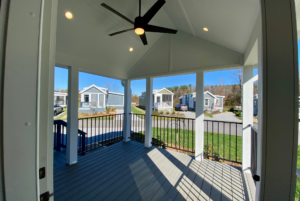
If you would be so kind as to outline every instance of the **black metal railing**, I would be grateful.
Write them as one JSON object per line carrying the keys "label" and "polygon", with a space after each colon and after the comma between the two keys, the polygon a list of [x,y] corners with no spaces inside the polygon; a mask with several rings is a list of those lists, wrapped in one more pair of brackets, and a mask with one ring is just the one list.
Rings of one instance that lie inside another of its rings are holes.
{"label": "black metal railing", "polygon": [[242,163],[242,131],[243,133],[242,123],[236,122],[219,121],[209,120],[204,120],[204,156],[213,158],[216,160],[223,160],[240,164]]}
{"label": "black metal railing", "polygon": [[194,142],[195,144],[195,131],[194,127],[195,123],[195,119],[187,118],[174,117],[162,116],[158,116],[152,115],[152,144],[159,147],[175,149],[180,151],[194,153],[195,149]]}
{"label": "black metal railing", "polygon": [[[223,160],[240,164],[242,163],[242,134],[243,132],[242,123],[238,122],[217,121],[211,120],[204,120],[204,156],[207,158],[213,158],[216,160]],[[195,119],[165,116],[158,116],[152,115],[152,144],[158,147],[175,149],[183,152],[190,153],[194,155],[195,151]],[[142,142],[144,142],[145,136],[145,114],[131,114],[131,140]]]}
{"label": "black metal railing", "polygon": [[[67,122],[66,122],[62,120],[54,120],[53,128],[54,138],[54,150],[59,151],[60,151],[67,148]],[[78,130],[78,151],[81,146],[82,146],[81,142],[79,142],[79,139],[81,139],[85,137],[81,137],[86,135],[86,133],[79,129]]]}
{"label": "black metal railing", "polygon": [[143,143],[145,139],[145,114],[138,114],[130,113],[131,121],[131,134],[130,139],[134,141],[142,142]]}
{"label": "black metal railing", "polygon": [[115,143],[123,140],[123,122],[124,114],[113,114],[115,115],[98,116],[78,119],[78,128],[87,134],[85,135],[81,135],[78,141],[80,145],[78,152],[83,155],[87,152],[91,151],[98,148],[108,146]]}
{"label": "black metal railing", "polygon": [[252,175],[257,175],[257,135],[258,131],[255,127],[251,126],[251,171]]}

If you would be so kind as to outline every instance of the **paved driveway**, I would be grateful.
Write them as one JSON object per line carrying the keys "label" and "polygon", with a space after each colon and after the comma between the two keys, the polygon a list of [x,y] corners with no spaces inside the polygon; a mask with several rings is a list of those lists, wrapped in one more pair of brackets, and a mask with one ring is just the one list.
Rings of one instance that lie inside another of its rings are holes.
{"label": "paved driveway", "polygon": [[[220,113],[222,114],[217,114],[213,115],[213,118],[212,118],[205,116],[205,118],[203,119],[208,120],[225,121],[236,122],[242,122],[242,120],[240,120],[234,116],[236,115],[232,113]],[[184,116],[187,118],[195,118],[195,112],[191,112],[189,111],[187,112],[180,112],[186,115]]]}

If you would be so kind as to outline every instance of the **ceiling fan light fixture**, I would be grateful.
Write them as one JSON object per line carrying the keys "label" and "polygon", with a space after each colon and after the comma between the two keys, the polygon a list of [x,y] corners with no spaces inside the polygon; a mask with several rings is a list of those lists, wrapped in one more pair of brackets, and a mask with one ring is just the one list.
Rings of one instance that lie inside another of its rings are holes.
{"label": "ceiling fan light fixture", "polygon": [[202,29],[207,32],[209,30],[207,29],[209,28],[205,27]]}
{"label": "ceiling fan light fixture", "polygon": [[135,28],[135,33],[138,35],[143,35],[145,32],[146,31],[142,28]]}
{"label": "ceiling fan light fixture", "polygon": [[129,51],[132,52],[133,50],[132,46],[131,48],[130,46]]}

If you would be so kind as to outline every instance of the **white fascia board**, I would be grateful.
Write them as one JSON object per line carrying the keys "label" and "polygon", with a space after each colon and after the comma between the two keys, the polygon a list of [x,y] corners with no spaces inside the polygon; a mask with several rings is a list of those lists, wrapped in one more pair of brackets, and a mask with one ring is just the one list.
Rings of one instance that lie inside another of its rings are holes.
{"label": "white fascia board", "polygon": [[92,88],[93,87],[94,87],[102,92],[102,93],[106,94],[108,93],[104,90],[102,90],[106,88],[101,88],[96,86],[96,84],[95,86],[94,84],[90,86],[85,88],[79,92],[80,94],[83,93],[88,90]]}
{"label": "white fascia board", "polygon": [[205,91],[204,94],[206,94],[206,93],[210,95],[215,98],[217,97],[208,91]]}
{"label": "white fascia board", "polygon": [[124,96],[124,94],[113,92],[108,92],[108,94],[113,94],[120,95]]}
{"label": "white fascia board", "polygon": [[57,96],[68,96],[68,93],[56,92],[54,92],[54,95]]}
{"label": "white fascia board", "polygon": [[163,90],[165,90],[169,92],[170,94],[174,95],[174,93],[173,93],[167,89],[165,88],[161,88],[163,89],[154,90],[152,91],[156,91],[152,93],[155,94],[156,94]]}

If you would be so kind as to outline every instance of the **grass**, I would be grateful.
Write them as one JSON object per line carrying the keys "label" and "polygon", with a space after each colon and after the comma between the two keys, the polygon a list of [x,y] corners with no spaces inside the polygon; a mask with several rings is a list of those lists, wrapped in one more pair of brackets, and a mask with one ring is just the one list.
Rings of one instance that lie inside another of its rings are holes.
{"label": "grass", "polygon": [[[228,160],[237,160],[238,162],[242,162],[242,136],[236,136],[224,134],[219,134],[208,132],[204,132],[204,138],[205,152],[208,152],[208,155],[212,156],[216,153],[218,153],[220,158],[224,158]],[[160,144],[164,144],[170,147],[175,147],[189,151],[194,152],[195,148],[195,132],[190,130],[184,129],[176,129],[164,128],[152,127],[152,136],[153,140],[152,141]],[[131,135],[141,138],[145,137],[144,136],[144,131],[137,133]],[[219,144],[219,149],[217,148]]]}
{"label": "grass", "polygon": [[64,109],[63,107],[64,114],[60,115],[59,113],[60,116],[54,118],[54,120],[67,120],[67,107],[65,107]]}
{"label": "grass", "polygon": [[131,106],[131,109],[132,113],[137,114],[145,114],[145,111],[140,110],[142,109],[138,109],[134,106]]}
{"label": "grass", "polygon": [[205,113],[204,115],[208,117],[213,118],[213,114],[211,113]]}

